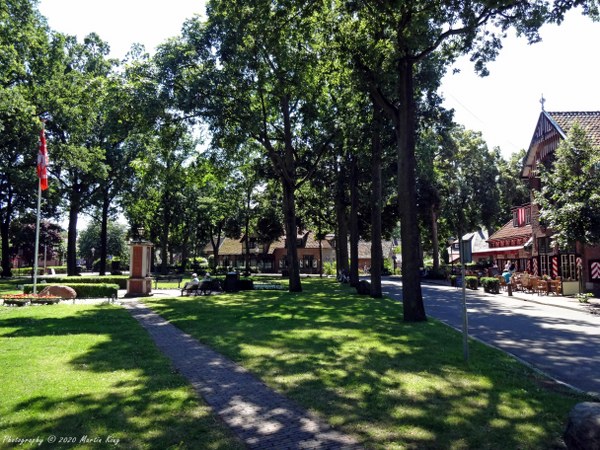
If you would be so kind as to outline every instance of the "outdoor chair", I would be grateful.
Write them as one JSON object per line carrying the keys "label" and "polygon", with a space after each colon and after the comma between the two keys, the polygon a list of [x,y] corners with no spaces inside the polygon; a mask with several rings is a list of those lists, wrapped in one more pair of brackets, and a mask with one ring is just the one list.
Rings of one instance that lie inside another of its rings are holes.
{"label": "outdoor chair", "polygon": [[534,287],[534,292],[538,294],[539,295],[548,294],[548,284],[545,280],[539,279],[534,283],[536,283]]}
{"label": "outdoor chair", "polygon": [[507,284],[504,277],[500,275],[498,275],[497,278],[499,280],[499,284],[500,290],[506,290],[507,288]]}
{"label": "outdoor chair", "polygon": [[557,279],[558,280],[553,280],[549,281],[549,293],[551,293],[555,295],[562,295],[562,287],[561,280]]}

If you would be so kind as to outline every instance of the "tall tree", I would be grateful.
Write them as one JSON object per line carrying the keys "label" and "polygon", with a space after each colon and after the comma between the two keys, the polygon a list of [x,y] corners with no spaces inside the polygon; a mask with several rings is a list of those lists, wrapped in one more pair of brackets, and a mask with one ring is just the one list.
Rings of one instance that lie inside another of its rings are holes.
{"label": "tall tree", "polygon": [[180,104],[189,111],[203,115],[209,123],[215,139],[250,139],[260,144],[264,155],[270,162],[282,186],[288,261],[290,269],[290,291],[301,291],[296,242],[296,205],[295,194],[298,188],[312,176],[331,140],[333,116],[327,105],[327,75],[322,63],[327,57],[327,46],[322,34],[327,28],[327,18],[319,14],[318,3],[289,2],[284,6],[265,0],[245,4],[232,0],[212,0],[207,5],[208,22],[204,24],[197,20],[189,22],[184,29],[184,41],[188,47],[183,54],[192,60],[181,64],[180,78],[185,82],[187,94]]}
{"label": "tall tree", "polygon": [[440,183],[443,202],[441,207],[443,219],[452,233],[457,233],[459,239],[464,233],[483,226],[489,228],[498,215],[499,193],[497,186],[498,175],[494,151],[489,151],[480,133],[466,130],[461,126],[456,126],[451,133],[451,150],[439,155],[435,162],[436,168],[442,178]]}
{"label": "tall tree", "polygon": [[45,109],[51,112],[52,118],[47,124],[49,146],[55,149],[53,159],[52,173],[58,181],[68,212],[67,274],[76,275],[77,241],[77,224],[80,213],[92,206],[94,197],[107,173],[105,150],[103,146],[102,121],[104,114],[104,102],[107,92],[108,77],[115,62],[106,58],[110,48],[93,32],[80,43],[74,37],[55,34],[53,38],[51,53],[55,63],[51,75],[42,92]]}
{"label": "tall tree", "polygon": [[597,13],[596,1],[525,1],[471,2],[441,1],[369,1],[344,3],[347,18],[337,27],[342,30],[341,36],[357,68],[368,84],[371,95],[394,123],[397,141],[398,163],[398,189],[401,212],[401,224],[404,321],[426,321],[419,278],[419,265],[421,258],[419,251],[419,233],[416,208],[415,171],[415,138],[417,126],[416,103],[424,87],[418,78],[424,63],[435,58],[445,64],[451,63],[459,54],[471,53],[477,70],[485,74],[485,63],[494,58],[501,47],[501,38],[509,27],[513,26],[531,42],[538,40],[538,28],[547,21],[561,21],[566,10],[577,5],[583,5],[588,13]]}
{"label": "tall tree", "polygon": [[47,62],[48,29],[43,19],[35,7],[35,3],[29,0],[7,0],[0,3],[0,212],[1,264],[3,276],[11,276],[10,257],[10,225],[18,212],[23,213],[35,204],[37,180],[34,167],[41,124],[37,116],[41,111],[35,100],[35,90],[37,85],[43,83],[46,74],[41,69]]}

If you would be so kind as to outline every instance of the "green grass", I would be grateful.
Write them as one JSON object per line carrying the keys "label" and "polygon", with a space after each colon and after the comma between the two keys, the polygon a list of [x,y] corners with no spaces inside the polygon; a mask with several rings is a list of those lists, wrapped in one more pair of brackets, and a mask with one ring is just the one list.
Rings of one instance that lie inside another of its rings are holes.
{"label": "green grass", "polygon": [[23,293],[23,289],[19,289],[18,286],[26,284],[31,282],[31,277],[27,278],[22,277],[20,278],[8,278],[0,279],[0,294],[16,294]]}
{"label": "green grass", "polygon": [[[243,448],[226,428],[212,414],[209,408],[198,400],[191,388],[181,376],[174,372],[168,362],[154,346],[148,335],[126,311],[116,306],[55,305],[49,306],[16,308],[0,307],[0,448],[39,448],[36,443],[21,446],[11,443],[11,439],[41,439],[43,448],[214,449]],[[75,440],[75,444],[68,442],[47,444],[50,436]],[[101,445],[93,439],[102,439]],[[110,436],[114,443],[107,443]]]}
{"label": "green grass", "polygon": [[463,361],[461,335],[454,330],[434,320],[413,324],[402,322],[402,306],[390,300],[358,296],[345,287],[330,280],[303,280],[304,292],[295,294],[278,291],[251,291],[197,298],[187,297],[174,299],[150,298],[145,301],[154,309],[177,326],[253,371],[269,385],[326,418],[329,422],[360,438],[368,449],[543,449],[563,447],[561,437],[569,409],[584,397],[550,382],[503,353],[476,342],[471,342],[471,364],[467,367]]}

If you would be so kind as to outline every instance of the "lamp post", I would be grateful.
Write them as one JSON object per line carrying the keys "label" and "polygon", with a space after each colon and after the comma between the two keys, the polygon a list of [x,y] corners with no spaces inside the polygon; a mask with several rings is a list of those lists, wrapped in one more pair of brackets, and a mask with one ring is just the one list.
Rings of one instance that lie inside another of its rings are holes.
{"label": "lamp post", "polygon": [[91,263],[91,269],[93,273],[94,256],[95,254],[95,249],[93,246],[91,249],[92,258]]}

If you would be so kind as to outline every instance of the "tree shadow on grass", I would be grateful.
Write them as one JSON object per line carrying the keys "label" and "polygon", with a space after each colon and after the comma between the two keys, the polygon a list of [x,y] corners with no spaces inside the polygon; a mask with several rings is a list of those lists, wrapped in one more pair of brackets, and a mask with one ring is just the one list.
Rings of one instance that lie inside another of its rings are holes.
{"label": "tree shadow on grass", "polygon": [[370,448],[458,448],[489,449],[562,447],[560,436],[568,410],[581,398],[564,389],[547,390],[540,377],[505,354],[472,341],[474,357],[469,368],[463,363],[461,335],[435,321],[414,324],[402,323],[402,311],[398,304],[387,299],[373,299],[351,295],[346,289],[324,287],[298,295],[287,293],[243,293],[211,299],[150,300],[148,304],[175,325],[243,365],[277,390],[327,418],[330,423],[358,436]]}
{"label": "tree shadow on grass", "polygon": [[[21,310],[18,317],[6,318],[0,322],[0,339],[9,338],[5,342],[22,342],[24,364],[37,358],[63,360],[61,353],[68,352],[63,374],[53,378],[46,373],[39,373],[40,380],[36,380],[35,373],[26,373],[29,388],[26,395],[12,396],[0,406],[4,419],[0,420],[0,428],[4,436],[27,438],[40,437],[43,441],[42,447],[59,448],[116,448],[115,441],[122,448],[189,448],[226,449],[243,447],[205,405],[200,403],[185,380],[171,369],[168,361],[157,350],[144,330],[123,309],[109,306],[93,307],[62,306],[63,311],[47,309],[42,315],[38,308],[33,317]],[[33,348],[32,338],[39,342],[39,337],[44,338],[42,347]],[[60,371],[61,367],[48,367],[48,371]],[[50,436],[56,436],[56,442],[47,441]],[[30,342],[32,355],[26,350]],[[66,314],[64,308],[70,309]]]}

